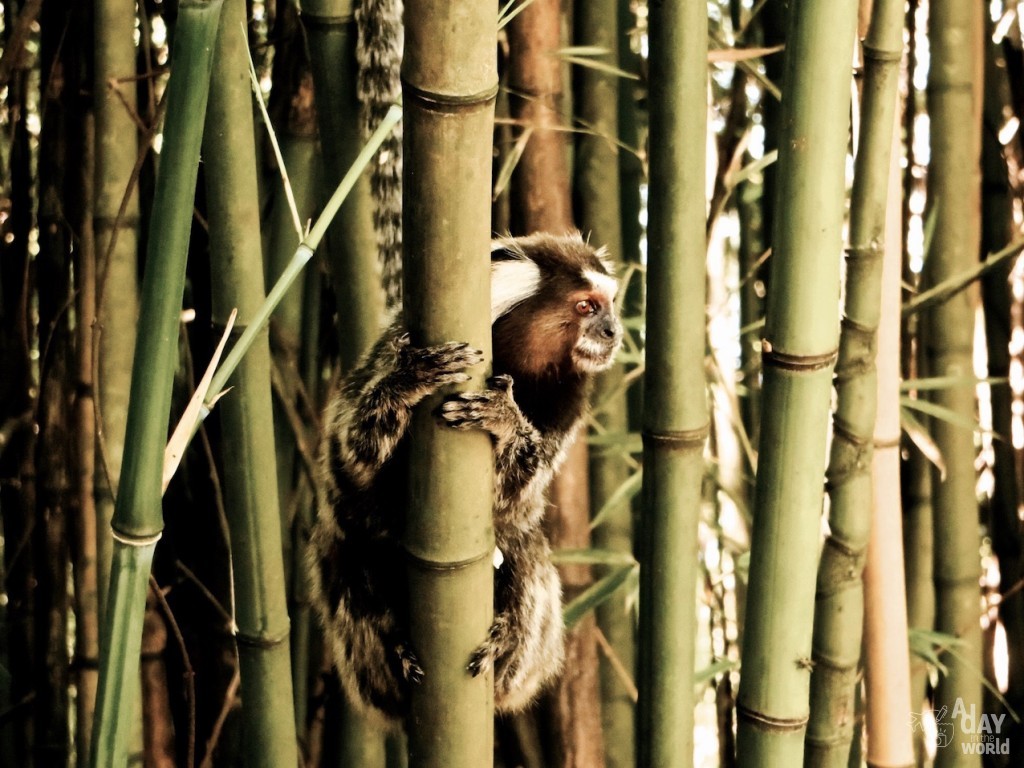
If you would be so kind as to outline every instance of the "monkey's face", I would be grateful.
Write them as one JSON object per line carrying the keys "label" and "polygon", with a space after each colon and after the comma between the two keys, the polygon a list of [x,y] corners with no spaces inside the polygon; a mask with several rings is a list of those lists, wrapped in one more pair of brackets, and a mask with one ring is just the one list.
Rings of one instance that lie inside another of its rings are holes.
{"label": "monkey's face", "polygon": [[571,311],[576,315],[578,326],[578,335],[571,353],[573,363],[577,370],[587,373],[602,371],[610,367],[621,344],[623,331],[614,302],[618,287],[617,280],[606,274],[588,269],[584,274],[587,285],[586,289],[574,291],[570,294]]}

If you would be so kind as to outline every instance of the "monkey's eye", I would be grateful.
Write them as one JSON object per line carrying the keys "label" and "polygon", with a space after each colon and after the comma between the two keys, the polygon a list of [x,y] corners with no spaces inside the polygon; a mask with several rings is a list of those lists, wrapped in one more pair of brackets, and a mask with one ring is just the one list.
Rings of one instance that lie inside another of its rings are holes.
{"label": "monkey's eye", "polygon": [[589,315],[595,313],[597,309],[596,305],[593,301],[584,299],[577,302],[575,306],[576,311],[581,315]]}

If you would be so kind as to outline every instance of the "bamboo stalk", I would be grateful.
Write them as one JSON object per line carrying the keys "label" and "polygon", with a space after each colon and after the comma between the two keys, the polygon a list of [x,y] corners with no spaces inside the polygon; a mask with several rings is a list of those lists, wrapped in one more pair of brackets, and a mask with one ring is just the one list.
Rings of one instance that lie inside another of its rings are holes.
{"label": "bamboo stalk", "polygon": [[[286,596],[272,416],[268,333],[264,328],[231,378],[234,386],[220,409],[226,453],[223,463],[224,494],[231,537],[236,633],[241,681],[244,761],[247,766],[294,766],[298,759],[293,703]],[[214,323],[223,325],[233,308],[237,308],[239,325],[246,326],[264,301],[254,138],[246,37],[243,32],[246,12],[245,0],[227,0],[217,40],[204,142],[212,276],[211,287]]]}
{"label": "bamboo stalk", "polygon": [[771,279],[762,352],[764,365],[763,407],[742,663],[743,676],[738,699],[737,753],[739,766],[801,764],[807,723],[815,573],[817,568],[825,450],[838,331],[836,313],[844,204],[844,174],[850,102],[850,71],[857,14],[857,1],[806,0],[790,13],[786,51],[782,134],[780,138]]}
{"label": "bamboo stalk", "polygon": [[[34,421],[37,435],[34,444],[37,491],[31,537],[35,561],[33,592],[34,642],[32,720],[33,757],[36,765],[66,766],[68,758],[68,703],[69,663],[67,647],[69,605],[67,585],[69,504],[71,500],[71,418],[68,382],[72,365],[70,323],[65,308],[72,299],[69,267],[71,244],[68,229],[64,226],[67,161],[71,136],[68,111],[63,92],[67,80],[74,82],[76,76],[69,55],[75,45],[64,46],[61,33],[65,11],[45,3],[40,20],[40,113],[45,115],[39,138],[43,151],[38,160],[38,199],[39,251],[35,259],[35,274],[40,356]],[[63,73],[59,79],[47,73]],[[29,660],[14,660],[23,665]]]}
{"label": "bamboo stalk", "polygon": [[[316,94],[317,116],[323,154],[326,184],[331,189],[353,164],[360,144],[359,107],[356,99],[355,28],[353,18],[353,0],[313,0],[303,3],[302,19],[307,35]],[[339,328],[343,371],[351,371],[379,334],[384,307],[373,222],[373,209],[368,172],[361,175],[340,211],[337,224],[329,230],[328,260],[334,289],[344,318]]]}
{"label": "bamboo stalk", "polygon": [[[606,245],[620,269],[623,261],[619,162],[614,142],[618,137],[618,102],[619,76],[588,67],[578,67],[574,84],[576,114],[581,122],[591,130],[578,136],[574,161],[574,185],[579,199],[578,220],[581,228],[594,242]],[[607,662],[600,665],[602,737],[607,767],[631,766],[635,758],[635,705],[632,695],[613,666]],[[594,47],[607,52],[601,60],[617,66],[619,38],[617,0],[603,0],[577,6],[574,16],[575,32],[574,45]],[[635,678],[635,623],[629,600],[617,598],[598,606],[596,619],[615,659],[623,666],[629,679]],[[603,373],[598,379],[591,399],[595,406],[594,417],[611,434],[626,434],[629,429],[623,364]],[[589,471],[591,507],[599,510],[630,476],[631,459],[618,453],[590,457]],[[592,532],[593,546],[632,554],[633,545],[631,504],[623,503]]]}
{"label": "bamboo stalk", "polygon": [[704,186],[706,154],[707,22],[705,3],[696,0],[651,8],[650,175],[649,263],[647,277],[647,338],[643,420],[644,456],[639,655],[638,764],[652,767],[692,765],[694,750],[694,677],[696,624],[697,534],[704,469],[703,452],[709,429],[704,361],[705,343],[705,235],[707,200]]}
{"label": "bamboo stalk", "polygon": [[95,375],[93,342],[96,317],[96,244],[93,235],[93,202],[95,121],[90,117],[85,120],[80,141],[80,184],[83,191],[80,221],[81,236],[75,264],[77,291],[76,311],[77,315],[76,339],[77,349],[75,420],[77,491],[75,578],[75,622],[76,700],[75,741],[79,768],[87,768],[98,677],[99,643],[99,623],[97,542],[98,536],[95,485],[96,458]]}
{"label": "bamboo stalk", "polygon": [[[301,19],[306,33],[316,94],[317,118],[322,148],[325,180],[328,187],[334,184],[352,163],[354,150],[360,145],[359,105],[356,96],[356,32],[353,0],[312,0],[303,4]],[[337,222],[328,232],[327,261],[339,308],[338,335],[342,372],[350,372],[376,339],[384,311],[384,295],[381,289],[377,242],[373,224],[373,203],[370,192],[370,175],[368,171],[362,174],[339,213]],[[341,726],[327,734],[337,736],[337,759],[340,764],[358,764],[367,768],[385,764],[383,735],[368,724],[363,716],[346,702],[340,702]]]}
{"label": "bamboo stalk", "polygon": [[202,131],[201,116],[205,115],[213,48],[221,2],[182,2],[172,50],[172,73],[168,87],[161,170],[157,178],[136,351],[133,372],[123,473],[111,528],[115,540],[107,605],[103,626],[99,682],[92,748],[92,766],[124,766],[131,723],[122,713],[131,710],[139,689],[138,664],[146,592],[153,554],[162,529],[161,500],[162,459],[167,432],[173,374],[177,360],[178,327]]}
{"label": "bamboo stalk", "polygon": [[[489,297],[490,187],[494,100],[497,90],[496,47],[497,5],[483,3],[418,0],[407,4],[404,59],[405,157],[404,257],[405,313],[413,344],[421,346],[459,339],[491,356]],[[491,764],[493,753],[493,678],[491,672],[472,678],[467,669],[468,659],[488,631],[493,611],[492,453],[485,433],[458,433],[438,427],[431,413],[438,398],[429,398],[414,414],[411,432],[410,504],[403,544],[409,556],[410,634],[426,676],[413,690],[409,723],[409,764],[413,767],[477,768]]]}
{"label": "bamboo stalk", "polygon": [[[977,259],[980,231],[980,143],[981,133],[980,48],[982,9],[980,4],[934,0],[930,5],[929,36],[932,65],[929,69],[928,95],[931,157],[928,176],[928,199],[935,215],[935,230],[922,274],[923,287],[930,287],[969,267]],[[948,469],[944,479],[933,469],[934,578],[936,595],[936,629],[959,637],[965,644],[955,653],[941,656],[949,671],[940,679],[934,706],[952,711],[957,702],[981,709],[981,632],[978,612],[980,565],[973,436],[970,431],[936,418],[932,420],[932,434]],[[972,286],[923,315],[924,349],[930,376],[971,376],[977,289]],[[936,752],[935,767],[980,765],[980,756],[965,753],[973,736],[957,727],[951,745]],[[967,419],[974,419],[975,398],[973,389],[954,387],[932,393],[933,401]]]}
{"label": "bamboo stalk", "polygon": [[[562,45],[563,8],[559,0],[538,0],[527,6],[507,26],[510,49],[508,83],[513,118],[525,128],[518,139],[526,142],[512,179],[511,195],[513,231],[528,233],[540,231],[564,233],[574,228],[566,133],[558,129],[567,110],[563,93],[564,68],[555,53]],[[547,760],[558,765],[600,768],[603,760],[595,618],[589,614],[565,634],[566,656],[574,665],[545,697],[541,707],[548,722]],[[554,534],[550,543],[555,548],[588,546],[590,511],[587,450],[578,437],[550,487],[547,521]],[[571,597],[592,583],[588,567],[560,568],[564,595]]]}
{"label": "bamboo stalk", "polygon": [[139,303],[138,264],[139,197],[136,186],[130,184],[138,152],[138,130],[132,119],[137,99],[133,79],[136,70],[134,42],[135,0],[98,0],[95,10],[96,177],[94,226],[97,258],[96,323],[91,329],[96,380],[96,426],[97,454],[96,471],[98,616],[104,616],[111,563],[113,541],[107,532],[113,515],[115,497],[122,466],[133,356],[136,342]]}
{"label": "bamboo stalk", "polygon": [[846,766],[855,727],[855,690],[858,685],[864,605],[863,567],[871,529],[873,436],[875,428],[877,376],[875,357],[881,305],[883,258],[885,254],[890,171],[903,42],[903,0],[876,0],[864,46],[864,71],[859,144],[852,195],[845,303],[836,373],[837,409],[833,419],[833,437],[826,481],[830,498],[829,533],[819,562],[812,649],[811,706],[805,760],[805,766]]}
{"label": "bamboo stalk", "polygon": [[891,586],[905,578],[903,546],[902,508],[893,501],[900,498],[900,434],[899,389],[901,364],[899,311],[901,298],[902,242],[902,185],[899,154],[900,140],[899,134],[900,116],[895,113],[892,158],[889,182],[889,199],[883,263],[881,309],[879,320],[877,365],[877,414],[874,436],[872,521],[864,574],[865,610],[864,628],[866,712],[865,724],[868,735],[867,760],[871,766],[914,766],[913,728],[905,713],[919,711],[912,704],[909,648],[907,643],[908,617],[906,593]]}
{"label": "bamboo stalk", "polygon": [[[1006,632],[1008,657],[1006,701],[1013,710],[1019,712],[1024,708],[1024,593],[1016,586],[1024,577],[1024,528],[1017,512],[1020,487],[1016,465],[1017,452],[1011,441],[995,439],[991,442],[994,453],[994,478],[989,521],[993,552],[998,559],[1000,576],[999,618]],[[1004,110],[1012,108],[1013,101],[1007,76],[1007,65],[1002,46],[986,39],[984,112],[986,127],[982,139],[982,254],[992,254],[1010,242],[1014,233],[1013,199],[1004,147],[994,128],[1004,123]],[[982,304],[984,312],[988,376],[1008,379],[1012,368],[1010,349],[1013,321],[1013,300],[1010,282],[1014,261],[1010,261],[980,281]],[[1012,434],[1012,389],[1004,383],[990,386],[993,433],[1000,435]],[[988,695],[986,712],[1001,713],[1008,709]],[[1024,737],[1024,726],[1018,723],[1016,732],[1011,731],[1006,737],[1013,743]],[[989,20],[986,25],[987,38],[995,24]]]}

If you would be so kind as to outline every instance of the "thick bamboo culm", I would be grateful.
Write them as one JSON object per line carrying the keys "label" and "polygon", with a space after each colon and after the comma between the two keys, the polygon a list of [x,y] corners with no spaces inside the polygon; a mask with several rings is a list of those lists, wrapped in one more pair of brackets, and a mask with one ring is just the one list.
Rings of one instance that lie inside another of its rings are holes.
{"label": "thick bamboo culm", "polygon": [[653,768],[692,765],[694,750],[694,684],[698,529],[704,472],[704,448],[709,429],[705,372],[705,236],[707,200],[704,187],[706,156],[707,23],[706,5],[699,0],[652,6],[651,13],[651,77],[649,257],[647,279],[647,333],[643,423],[644,459],[639,644],[638,764]]}
{"label": "thick bamboo culm", "polygon": [[881,304],[883,257],[885,253],[890,163],[903,44],[903,0],[876,0],[864,46],[864,74],[859,145],[856,156],[846,277],[846,296],[836,371],[837,410],[833,418],[833,440],[826,479],[830,498],[829,529],[818,570],[812,657],[815,666],[811,678],[811,717],[807,732],[805,766],[845,766],[848,760],[855,724],[855,690],[858,685],[864,603],[862,576],[871,523],[873,439],[877,406],[876,346]]}
{"label": "thick bamboo culm", "polygon": [[156,182],[132,380],[132,393],[129,404],[124,462],[112,525],[114,546],[107,603],[102,623],[100,670],[92,745],[92,765],[97,768],[125,766],[132,718],[123,716],[132,711],[139,687],[138,667],[144,607],[153,554],[163,527],[161,500],[163,457],[167,434],[173,377],[177,362],[179,321],[201,143],[221,1],[200,2],[185,0],[180,7],[172,51],[161,167]]}
{"label": "thick bamboo culm", "polygon": [[826,447],[834,363],[837,351],[840,262],[844,208],[844,172],[849,122],[851,65],[858,7],[856,0],[807,0],[790,13],[786,48],[782,132],[780,139],[771,272],[762,355],[764,363],[761,430],[742,659],[743,679],[737,703],[738,722],[737,743],[738,765],[744,768],[763,765],[797,766],[802,763],[808,712],[815,577],[818,561]]}
{"label": "thick bamboo culm", "polygon": [[[497,90],[496,45],[497,5],[486,3],[421,0],[407,3],[403,72],[405,193],[403,207],[405,312],[412,343],[419,346],[460,340],[482,350],[490,360],[490,193],[494,100]],[[490,673],[473,678],[466,667],[471,654],[487,634],[493,611],[492,449],[484,432],[457,433],[438,426],[431,412],[439,400],[431,397],[415,412],[411,430],[409,507],[404,546],[408,554],[410,595],[410,635],[425,672],[423,683],[413,688],[409,726],[409,761],[412,768],[479,768],[490,765],[493,757],[493,679]],[[482,387],[484,372],[477,367],[469,387]]]}

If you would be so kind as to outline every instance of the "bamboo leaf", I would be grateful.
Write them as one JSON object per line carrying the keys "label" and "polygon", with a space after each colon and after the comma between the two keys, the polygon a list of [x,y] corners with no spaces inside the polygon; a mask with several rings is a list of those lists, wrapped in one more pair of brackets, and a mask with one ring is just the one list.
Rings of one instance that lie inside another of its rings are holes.
{"label": "bamboo leaf", "polygon": [[626,455],[640,454],[643,450],[642,439],[639,433],[632,432],[628,433],[609,433],[588,435],[587,443],[601,455],[620,453]]}
{"label": "bamboo leaf", "polygon": [[635,497],[642,487],[642,470],[638,470],[623,482],[611,495],[594,516],[590,524],[591,531],[602,524],[608,516]]}
{"label": "bamboo leaf", "polygon": [[533,3],[535,0],[523,0],[514,9],[515,0],[510,0],[499,12],[497,28],[500,32],[508,23]]}
{"label": "bamboo leaf", "polygon": [[1024,239],[1018,239],[1003,249],[988,256],[980,265],[952,276],[906,302],[902,309],[902,316],[907,317],[912,314],[945,302],[966,288],[972,283],[999,268],[1008,260],[1017,258],[1024,247]]}
{"label": "bamboo leaf", "polygon": [[918,628],[909,628],[909,645],[911,653],[937,669],[944,675],[948,670],[939,657],[942,652],[951,648],[964,645],[964,641],[953,635],[933,630]]}
{"label": "bamboo leaf", "polygon": [[923,391],[949,389],[959,387],[975,387],[979,384],[1002,385],[1010,383],[1008,377],[989,377],[980,379],[972,376],[946,376],[940,377],[912,378],[900,382],[900,392]]}
{"label": "bamboo leaf", "polygon": [[599,71],[629,80],[640,80],[637,75],[601,60],[597,57],[609,56],[610,52],[607,48],[596,46],[570,46],[557,50],[556,55],[565,62]]}
{"label": "bamboo leaf", "polygon": [[765,154],[760,158],[749,163],[730,175],[726,180],[726,185],[731,189],[743,182],[748,180],[752,176],[760,172],[777,161],[778,157],[778,150],[776,149]]}
{"label": "bamboo leaf", "polygon": [[901,426],[907,433],[911,440],[928,460],[939,470],[941,480],[946,478],[946,466],[940,450],[928,431],[917,419],[909,408],[901,408]]}
{"label": "bamboo leaf", "polygon": [[770,47],[730,48],[717,49],[709,51],[708,56],[708,62],[713,64],[722,63],[737,63],[743,61],[747,61],[780,52],[786,46],[780,45]]}
{"label": "bamboo leaf", "polygon": [[591,548],[584,549],[558,549],[553,551],[551,557],[553,562],[558,565],[587,565],[610,566],[635,566],[637,562],[631,553],[621,551]]}
{"label": "bamboo leaf", "polygon": [[[248,51],[248,42],[246,48],[251,86],[262,116],[275,157],[281,177],[286,198],[292,217],[297,237],[300,241],[304,235],[303,227],[294,196],[284,159],[264,101],[263,94],[251,55]],[[242,26],[240,30],[244,40],[248,41],[246,28]]]}
{"label": "bamboo leaf", "polygon": [[563,620],[567,629],[571,628],[590,611],[607,600],[621,587],[627,582],[638,566],[632,565],[626,565],[612,572],[596,582],[563,607]]}
{"label": "bamboo leaf", "polygon": [[739,664],[739,660],[725,659],[718,659],[695,673],[694,679],[695,685],[701,685],[708,682],[718,675],[732,670],[738,668]]}
{"label": "bamboo leaf", "polygon": [[[238,314],[237,307],[231,313],[227,321],[221,338],[194,393],[181,416],[165,448],[162,481],[162,491],[165,492],[180,463],[181,458],[201,418],[201,410],[206,399],[212,379]],[[215,402],[224,393],[219,393],[210,402]]]}
{"label": "bamboo leaf", "polygon": [[994,434],[989,430],[985,430],[976,420],[964,416],[950,409],[927,400],[902,396],[900,400],[902,407],[914,409],[952,425],[973,431],[982,431]]}
{"label": "bamboo leaf", "polygon": [[492,200],[496,200],[505,190],[509,184],[514,171],[525,150],[533,131],[533,126],[527,126],[517,139],[512,149],[508,154],[496,178],[492,195]]}

